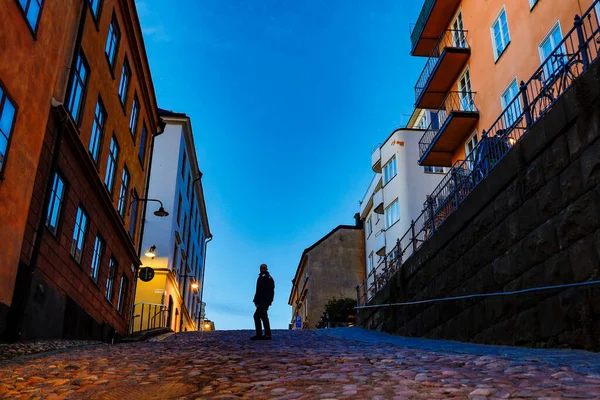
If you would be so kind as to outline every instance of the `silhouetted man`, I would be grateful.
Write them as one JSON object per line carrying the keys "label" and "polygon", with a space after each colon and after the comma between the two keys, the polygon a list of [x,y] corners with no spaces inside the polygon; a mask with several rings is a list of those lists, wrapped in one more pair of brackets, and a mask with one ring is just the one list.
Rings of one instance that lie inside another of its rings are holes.
{"label": "silhouetted man", "polygon": [[[256,291],[253,302],[256,306],[256,310],[254,314],[254,319],[256,332],[255,336],[251,337],[251,340],[271,340],[271,331],[267,311],[273,300],[274,296],[274,281],[268,272],[266,263],[260,266],[260,273],[257,280]],[[264,326],[264,335],[262,334],[261,323],[261,319]]]}

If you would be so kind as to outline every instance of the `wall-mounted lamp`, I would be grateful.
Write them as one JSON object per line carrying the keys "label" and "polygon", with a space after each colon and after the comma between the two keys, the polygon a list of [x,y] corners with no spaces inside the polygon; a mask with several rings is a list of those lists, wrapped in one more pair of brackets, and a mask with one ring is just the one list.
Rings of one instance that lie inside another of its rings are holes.
{"label": "wall-mounted lamp", "polygon": [[197,290],[199,288],[199,284],[195,282],[191,284],[191,288],[195,290]]}
{"label": "wall-mounted lamp", "polygon": [[153,258],[157,255],[155,254],[156,246],[154,245],[152,245],[149,250],[145,253],[145,256],[151,258]]}
{"label": "wall-mounted lamp", "polygon": [[131,206],[132,206],[134,202],[138,201],[145,202],[157,202],[161,205],[160,206],[158,210],[154,212],[154,216],[155,215],[159,217],[165,217],[169,215],[169,213],[165,210],[161,201],[156,199],[142,198],[138,198],[132,195],[132,200],[129,205],[128,215],[130,214]]}

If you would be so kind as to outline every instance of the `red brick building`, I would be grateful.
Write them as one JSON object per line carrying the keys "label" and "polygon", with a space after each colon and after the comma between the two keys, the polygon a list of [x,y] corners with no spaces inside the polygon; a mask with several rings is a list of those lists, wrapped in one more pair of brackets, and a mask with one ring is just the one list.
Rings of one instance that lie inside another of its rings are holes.
{"label": "red brick building", "polygon": [[[74,34],[66,60],[69,72],[64,81],[65,90],[55,94],[52,105],[46,114],[47,121],[41,154],[36,173],[29,176],[35,180],[20,257],[14,296],[6,324],[8,337],[44,337],[93,338],[108,340],[116,334],[127,334],[136,269],[141,264],[138,256],[145,203],[132,199],[146,197],[153,137],[163,131],[134,0],[84,0],[56,11],[75,14]],[[39,15],[40,21],[54,16],[45,13],[53,6],[44,4]]]}

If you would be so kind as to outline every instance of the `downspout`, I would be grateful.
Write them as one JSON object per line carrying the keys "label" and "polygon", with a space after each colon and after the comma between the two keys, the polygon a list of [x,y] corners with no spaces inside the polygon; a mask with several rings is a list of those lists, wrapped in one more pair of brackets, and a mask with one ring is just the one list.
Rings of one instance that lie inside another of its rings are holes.
{"label": "downspout", "polygon": [[212,235],[205,239],[204,245],[203,260],[202,279],[202,283],[200,296],[200,300],[201,312],[203,309],[203,305],[202,307],[203,301],[203,296],[204,286],[205,280],[204,282],[204,277],[206,266],[206,256],[207,246],[208,242],[212,241],[213,237]]}
{"label": "downspout", "polygon": [[[31,286],[36,268],[42,241],[45,231],[46,218],[45,214],[49,206],[54,181],[53,178],[58,169],[58,163],[63,141],[65,127],[69,118],[68,113],[63,104],[52,98],[51,104],[51,108],[63,114],[58,130],[52,152],[52,156],[49,173],[41,209],[37,228],[30,258],[29,266],[21,268],[18,271],[15,289],[20,286],[23,290],[15,290],[13,297],[13,304],[10,309],[8,318],[7,335],[10,340],[21,340],[22,328],[26,317],[28,301],[31,293]],[[70,71],[76,70],[76,54],[80,50],[85,24],[89,2],[84,0],[74,47],[72,57]],[[68,77],[68,83],[66,93],[70,92],[72,85],[71,81]],[[23,282],[19,286],[19,281]]]}
{"label": "downspout", "polygon": [[[157,132],[152,134],[149,154],[148,165],[146,173],[146,185],[143,198],[147,199],[149,196],[150,181],[155,140],[156,136],[161,135],[164,131],[165,125],[159,116],[159,128]],[[134,276],[134,282],[131,299],[131,308],[128,332],[131,332],[131,328],[133,325],[135,309],[135,299],[138,279],[139,265],[135,267]],[[143,240],[145,229],[146,214],[148,201],[144,201],[144,203],[141,216],[140,235],[138,243],[138,257],[141,257],[142,252]]]}

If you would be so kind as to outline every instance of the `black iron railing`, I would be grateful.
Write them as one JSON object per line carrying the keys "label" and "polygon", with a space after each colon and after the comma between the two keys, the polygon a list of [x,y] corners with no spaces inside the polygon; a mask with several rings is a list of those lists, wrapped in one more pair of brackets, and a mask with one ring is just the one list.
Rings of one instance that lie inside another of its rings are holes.
{"label": "black iron railing", "polygon": [[437,136],[440,130],[444,128],[444,125],[453,112],[478,112],[475,102],[476,93],[463,91],[450,91],[447,95],[439,109],[436,112],[432,114],[432,120],[428,128],[423,135],[419,142],[419,158],[422,159],[436,139]]}
{"label": "black iron railing", "polygon": [[411,38],[412,49],[414,49],[422,33],[426,23],[433,8],[435,4],[436,0],[426,0],[417,19],[416,24],[412,25]]}
{"label": "black iron railing", "polygon": [[[457,161],[428,198],[420,215],[412,222],[411,227],[397,243],[393,250],[384,257],[383,262],[368,275],[367,279],[357,286],[357,301],[359,305],[364,305],[377,293],[410,256],[426,241],[431,237],[450,214],[455,211],[464,200],[493,169],[520,139],[528,133],[533,125],[542,118],[571,86],[573,82],[599,58],[600,51],[599,6],[600,0],[596,0],[582,17],[576,16],[574,26],[535,72],[527,82],[521,82],[519,93],[508,105],[488,130],[482,132],[481,139],[465,159]],[[388,268],[390,255],[395,256],[396,262],[393,269]],[[424,134],[423,144],[430,143]]]}
{"label": "black iron railing", "polygon": [[427,61],[421,74],[415,86],[415,100],[418,102],[423,92],[428,85],[433,73],[437,67],[441,57],[446,49],[450,48],[461,49],[469,49],[470,47],[468,43],[468,31],[464,30],[445,30],[438,40],[430,56]]}
{"label": "black iron railing", "polygon": [[169,311],[167,306],[162,304],[145,303],[141,302],[134,305],[133,312],[129,328],[130,334],[143,331],[167,327],[169,321],[168,315]]}

